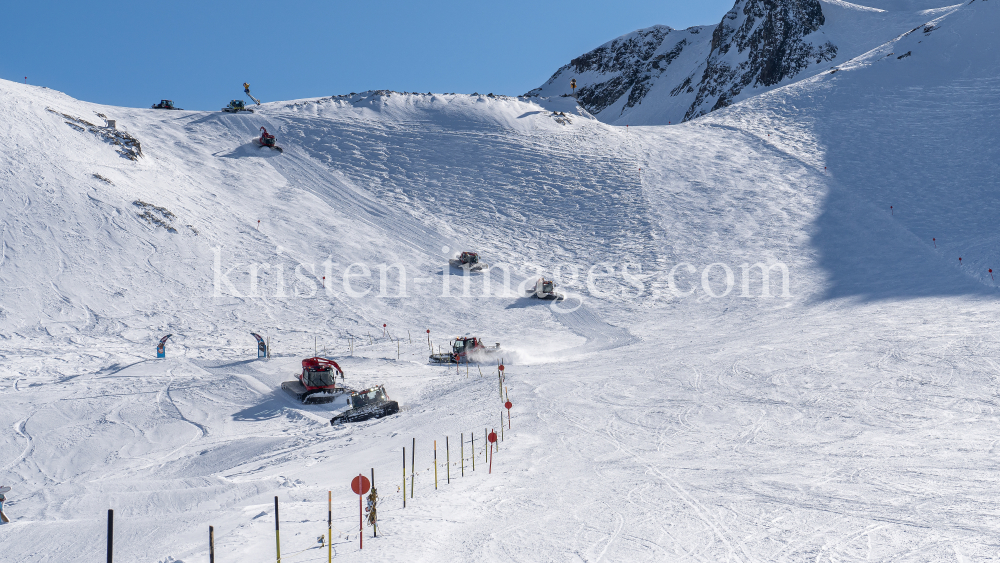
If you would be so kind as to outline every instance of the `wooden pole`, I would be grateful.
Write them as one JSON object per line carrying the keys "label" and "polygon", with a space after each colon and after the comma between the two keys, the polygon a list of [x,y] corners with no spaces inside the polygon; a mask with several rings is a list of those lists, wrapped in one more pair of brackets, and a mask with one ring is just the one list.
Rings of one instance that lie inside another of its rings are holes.
{"label": "wooden pole", "polygon": [[[413,440],[411,451],[411,478],[410,482],[411,488],[411,499],[413,498],[415,478],[415,437]],[[405,489],[404,492],[405,495]]]}
{"label": "wooden pole", "polygon": [[276,562],[280,563],[281,559],[280,552],[280,545],[279,514],[278,497],[276,496],[274,497],[275,509],[275,519],[276,541]]}
{"label": "wooden pole", "polygon": [[114,514],[113,509],[109,509],[108,512],[107,535],[107,563],[113,563],[113,534]]}
{"label": "wooden pole", "polygon": [[406,476],[405,453],[405,447],[403,447],[403,486],[402,490],[403,494],[403,507],[406,508],[406,485],[407,483]]}
{"label": "wooden pole", "polygon": [[449,439],[446,435],[446,475],[447,483],[450,484],[450,454]]}
{"label": "wooden pole", "polygon": [[[375,487],[374,468],[371,468],[371,490],[374,491]],[[374,537],[377,537],[377,519],[373,523],[373,533]],[[376,501],[377,503],[377,498]],[[376,516],[377,518],[377,513]]]}
{"label": "wooden pole", "polygon": [[501,440],[503,440],[503,430],[502,426],[503,412],[502,410],[500,413],[500,423],[501,433]]}
{"label": "wooden pole", "polygon": [[474,431],[471,435],[472,463],[472,469],[474,472],[475,468],[475,457],[474,436]]}
{"label": "wooden pole", "polygon": [[328,563],[332,563],[332,491],[328,491],[328,532],[327,536],[328,556]]}
{"label": "wooden pole", "polygon": [[434,469],[435,489],[439,488],[438,487],[438,475],[437,456],[436,441],[435,439],[433,444],[434,456],[433,454],[434,462]]}
{"label": "wooden pole", "polygon": [[460,436],[460,446],[461,468],[461,475],[464,476],[464,432]]}

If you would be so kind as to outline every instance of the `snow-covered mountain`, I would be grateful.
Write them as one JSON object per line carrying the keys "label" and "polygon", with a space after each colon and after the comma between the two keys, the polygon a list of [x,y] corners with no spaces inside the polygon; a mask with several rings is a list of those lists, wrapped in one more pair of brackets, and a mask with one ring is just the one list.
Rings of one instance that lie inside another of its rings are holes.
{"label": "snow-covered mountain", "polygon": [[[374,92],[263,104],[254,115],[122,108],[89,103],[37,86],[0,82],[0,426],[0,484],[14,486],[4,507],[13,524],[0,526],[0,560],[22,562],[102,560],[106,509],[114,508],[117,559],[173,563],[208,560],[207,526],[214,526],[218,561],[260,561],[275,558],[274,496],[281,501],[281,550],[284,561],[324,561],[316,537],[327,532],[328,491],[332,491],[334,558],[352,561],[974,561],[995,559],[1000,531],[996,452],[1000,310],[997,181],[999,173],[1000,2],[978,0],[955,9],[897,13],[826,3],[820,35],[838,47],[837,60],[805,70],[794,80],[677,126],[618,127],[595,119],[569,99]],[[328,425],[331,407],[298,405],[278,390],[303,358],[318,352],[338,360],[353,388],[382,383],[403,408],[397,416],[341,427]],[[503,345],[510,420],[500,402],[496,366],[429,366],[428,350],[466,332]],[[359,472],[376,476],[381,530],[358,550],[358,499],[348,485]],[[502,291],[542,274],[585,300],[567,311]],[[493,273],[465,278],[444,263],[458,249],[480,250]],[[890,32],[906,17],[922,21],[850,60],[844,53],[849,39]],[[483,435],[508,421],[491,466],[485,459]],[[250,330],[270,336],[275,357],[258,362]],[[277,135],[282,154],[252,144],[262,125]],[[166,360],[153,359],[157,339],[170,332]]]}
{"label": "snow-covered mountain", "polygon": [[[529,92],[527,96],[557,96],[573,94],[571,80],[576,79],[579,103],[600,119],[610,124],[657,125],[686,121],[813,74],[861,54],[955,8],[930,9],[914,3],[890,3],[891,10],[862,6],[838,0],[739,0],[718,25],[676,30],[663,26],[642,29],[609,42],[561,67],[543,86]],[[938,0],[937,5],[946,4],[949,0]]]}

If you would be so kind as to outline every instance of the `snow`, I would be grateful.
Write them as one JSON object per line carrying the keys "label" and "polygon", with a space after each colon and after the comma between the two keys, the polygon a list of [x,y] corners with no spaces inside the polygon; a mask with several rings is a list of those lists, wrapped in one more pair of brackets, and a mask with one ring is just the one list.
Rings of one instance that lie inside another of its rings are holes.
{"label": "snow", "polygon": [[[986,269],[998,266],[995,205],[998,52],[996,3],[977,2],[933,15],[931,29],[890,35],[849,62],[680,126],[619,127],[599,122],[564,97],[551,100],[441,94],[374,93],[263,104],[255,115],[117,108],[78,101],[44,88],[0,81],[0,131],[8,142],[0,157],[0,428],[0,481],[13,487],[4,510],[14,523],[0,527],[5,561],[87,561],[103,557],[106,509],[115,508],[116,554],[122,561],[206,561],[208,525],[214,526],[219,561],[273,559],[273,496],[281,501],[282,555],[289,561],[325,561],[315,538],[326,531],[327,490],[333,491],[334,558],[355,561],[995,561],[1000,527],[996,494],[997,289]],[[326,422],[338,405],[301,406],[279,391],[303,358],[318,352],[336,359],[355,389],[381,383],[403,409],[394,417],[335,427]],[[510,351],[505,372],[512,418],[488,475],[482,433],[501,424],[496,367],[428,365],[427,328],[436,347],[459,334],[477,335]],[[381,534],[359,551],[352,477],[373,470],[380,495]],[[72,127],[48,108],[101,125],[100,112],[142,142],[143,158],[128,161],[99,136]],[[516,295],[517,285],[545,274],[584,303],[566,314]],[[478,250],[491,274],[471,276],[468,298],[446,260],[461,249]],[[417,440],[415,496],[402,508],[401,455]],[[771,269],[770,298],[762,298],[759,272],[748,278],[742,265],[780,263],[790,271],[785,294],[779,268]],[[142,218],[135,200],[163,208],[175,234]],[[277,136],[283,154],[251,146],[261,124]],[[274,358],[258,361],[252,331],[270,336]],[[382,288],[378,264],[405,264],[405,296],[392,268]],[[372,271],[344,288],[343,271],[356,262]],[[611,267],[614,275],[587,285],[589,267]],[[154,360],[155,343],[169,332],[166,360]],[[509,295],[502,292],[503,264],[512,265]],[[724,297],[725,275],[721,263],[733,271],[733,290]],[[474,431],[478,456],[472,473],[468,440]],[[456,453],[461,434],[465,440],[465,477]],[[438,446],[438,489],[434,488],[432,447]],[[448,437],[451,463],[447,484],[443,443]],[[250,264],[260,271],[253,297]]]}

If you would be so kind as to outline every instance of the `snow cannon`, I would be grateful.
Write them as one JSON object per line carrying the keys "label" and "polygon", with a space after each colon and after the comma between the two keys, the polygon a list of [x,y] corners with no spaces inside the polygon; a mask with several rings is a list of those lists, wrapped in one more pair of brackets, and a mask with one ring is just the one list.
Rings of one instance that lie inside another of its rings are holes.
{"label": "snow cannon", "polygon": [[539,278],[536,282],[533,289],[529,290],[526,296],[531,297],[548,300],[564,300],[566,296],[556,290],[554,281]]}
{"label": "snow cannon", "polygon": [[485,346],[479,337],[457,337],[450,342],[451,346],[451,351],[436,354],[432,353],[429,359],[431,363],[436,363],[440,364],[449,363],[472,363],[481,361],[490,360],[500,352],[500,343],[496,343],[495,346]]}
{"label": "snow cannon", "polygon": [[469,251],[463,251],[458,257],[450,259],[449,263],[452,268],[466,269],[470,272],[475,272],[487,270],[489,266],[487,263],[480,261],[478,253]]}
{"label": "snow cannon", "polygon": [[284,391],[304,404],[320,404],[333,402],[337,396],[347,392],[345,386],[337,387],[336,380],[338,375],[343,379],[343,372],[337,363],[326,358],[318,357],[302,359],[302,370],[296,380],[283,382],[280,386]]}
{"label": "snow cannon", "polygon": [[352,392],[349,400],[351,408],[331,418],[331,425],[362,421],[391,415],[399,412],[398,402],[389,399],[382,384],[368,389]]}

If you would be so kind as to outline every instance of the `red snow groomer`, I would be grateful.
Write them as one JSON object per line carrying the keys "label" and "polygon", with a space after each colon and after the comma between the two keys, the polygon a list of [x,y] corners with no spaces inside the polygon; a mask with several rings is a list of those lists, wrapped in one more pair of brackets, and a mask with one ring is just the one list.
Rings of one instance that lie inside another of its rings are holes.
{"label": "red snow groomer", "polygon": [[265,127],[260,127],[261,135],[257,140],[257,143],[262,147],[268,147],[276,150],[280,152],[284,152],[282,148],[276,145],[276,140],[275,136],[268,133]]}
{"label": "red snow groomer", "polygon": [[313,357],[302,360],[302,370],[296,380],[283,382],[281,386],[283,390],[303,403],[319,404],[333,402],[337,396],[348,391],[344,386],[337,387],[336,380],[338,374],[343,380],[343,372],[336,362],[322,357]]}
{"label": "red snow groomer", "polygon": [[458,337],[451,341],[452,349],[450,352],[431,354],[429,359],[433,363],[465,363],[476,362],[489,359],[500,351],[500,344],[498,343],[494,346],[485,346],[478,337]]}

